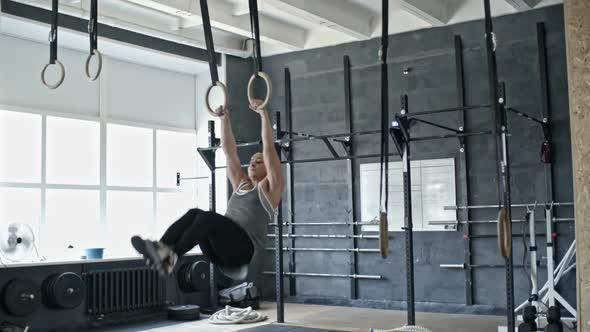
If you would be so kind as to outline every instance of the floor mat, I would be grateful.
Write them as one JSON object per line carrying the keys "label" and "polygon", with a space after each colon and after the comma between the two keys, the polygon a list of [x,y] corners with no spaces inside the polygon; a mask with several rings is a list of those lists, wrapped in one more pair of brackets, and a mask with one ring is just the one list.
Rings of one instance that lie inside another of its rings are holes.
{"label": "floor mat", "polygon": [[240,330],[240,332],[342,332],[337,330],[320,329],[303,327],[293,326],[282,324],[270,324],[266,325],[256,327]]}

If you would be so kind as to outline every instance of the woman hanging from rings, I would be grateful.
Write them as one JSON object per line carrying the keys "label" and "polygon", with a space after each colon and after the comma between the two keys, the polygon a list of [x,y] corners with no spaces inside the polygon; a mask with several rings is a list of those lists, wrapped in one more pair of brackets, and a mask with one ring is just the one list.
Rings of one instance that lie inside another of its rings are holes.
{"label": "woman hanging from rings", "polygon": [[[265,73],[260,71],[261,63],[259,58],[256,72],[252,76],[248,84],[249,108],[260,116],[261,130],[262,152],[255,153],[250,159],[246,173],[242,171],[227,107],[228,94],[225,87],[219,80],[206,0],[201,0],[201,9],[209,58],[211,78],[212,83],[205,96],[205,105],[208,112],[221,120],[221,145],[227,159],[227,176],[233,188],[233,193],[229,199],[225,215],[196,208],[190,210],[168,228],[159,241],[146,240],[136,235],[131,240],[133,247],[144,256],[146,262],[162,274],[173,272],[176,263],[180,257],[197,245],[201,247],[202,252],[228,276],[235,280],[243,280],[248,272],[248,266],[256,254],[263,251],[267,233],[267,225],[273,221],[274,212],[280,203],[284,187],[284,181],[280,159],[275,147],[272,127],[266,107],[270,100],[272,93],[270,77]],[[253,95],[253,82],[256,76],[262,77],[267,86],[267,95],[264,100],[255,99]],[[225,98],[223,105],[214,110],[210,106],[209,95],[214,87],[221,89]],[[261,50],[259,44],[257,15],[253,15],[253,27],[257,36],[257,49]],[[251,13],[257,13],[256,0],[250,0]]]}
{"label": "woman hanging from rings", "polygon": [[159,241],[145,240],[135,235],[131,241],[135,249],[143,255],[147,263],[162,273],[172,273],[176,262],[183,255],[197,245],[210,260],[220,267],[225,274],[235,279],[243,279],[247,272],[243,272],[254,256],[264,248],[267,232],[267,224],[273,221],[274,212],[280,202],[284,187],[284,180],[279,157],[275,148],[271,123],[266,109],[260,108],[261,100],[252,100],[249,108],[260,116],[261,126],[262,151],[253,155],[250,159],[246,174],[241,168],[228,111],[222,105],[213,112],[221,121],[221,144],[227,160],[227,176],[233,188],[233,193],[228,203],[225,215],[201,210],[197,208],[192,209],[170,226]]}

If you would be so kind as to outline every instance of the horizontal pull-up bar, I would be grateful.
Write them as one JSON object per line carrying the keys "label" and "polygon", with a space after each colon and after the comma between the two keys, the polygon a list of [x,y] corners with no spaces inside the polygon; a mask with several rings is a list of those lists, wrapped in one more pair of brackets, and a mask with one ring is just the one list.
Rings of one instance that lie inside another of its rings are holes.
{"label": "horizontal pull-up bar", "polygon": [[[302,133],[298,132],[281,130],[280,132],[283,134],[291,135],[300,137],[304,137],[317,138],[317,136],[312,134]],[[346,140],[333,139],[334,141],[341,142],[347,142],[348,140],[344,139]],[[273,124],[273,130],[276,130],[276,124]]]}
{"label": "horizontal pull-up bar", "polygon": [[424,111],[407,113],[404,109],[400,115],[407,118],[413,118],[417,116],[433,114],[446,113],[450,112],[463,111],[481,109],[488,108],[491,106],[488,104],[484,104],[480,105],[475,105],[459,107],[455,107],[443,109],[428,110]]}
{"label": "horizontal pull-up bar", "polygon": [[421,141],[439,139],[456,138],[463,137],[478,136],[489,135],[493,133],[490,131],[481,131],[483,132],[465,133],[448,134],[444,135],[436,135],[432,136],[420,137],[411,138],[410,141]]}
{"label": "horizontal pull-up bar", "polygon": [[[320,135],[309,135],[304,137],[288,138],[279,139],[274,141],[274,143],[280,144],[292,142],[308,141],[315,140],[319,140],[335,138],[344,137],[349,137],[365,135],[376,134],[381,132],[381,130],[371,130],[369,131],[364,131],[349,133],[343,133]],[[250,142],[236,144],[236,147],[244,147],[261,145],[263,143],[260,141],[256,141]],[[214,151],[222,147],[220,146],[213,146],[215,147],[199,148],[197,149],[204,151]]]}
{"label": "horizontal pull-up bar", "polygon": [[416,118],[412,118],[411,121],[413,121],[425,124],[439,128],[457,133],[461,133],[463,131],[459,130],[445,126],[432,122],[425,120]]}
{"label": "horizontal pull-up bar", "polygon": [[198,180],[209,179],[209,177],[207,176],[189,177],[181,177],[181,173],[177,171],[176,176],[176,185],[179,186],[180,186],[180,181],[183,180]]}
{"label": "horizontal pull-up bar", "polygon": [[506,108],[506,110],[511,112],[519,116],[527,119],[540,124],[542,125],[546,125],[547,124],[546,119],[542,120],[540,120],[527,114],[526,114],[514,109],[515,108]]}
{"label": "horizontal pull-up bar", "polygon": [[[372,155],[349,156],[334,157],[318,158],[314,159],[292,160],[293,161],[285,160],[280,161],[283,164],[287,164],[310,163],[315,162],[334,161],[354,159],[358,159],[375,158],[380,157],[380,154],[370,154]],[[227,168],[227,166],[219,166],[214,169],[223,169]],[[398,156],[398,153],[391,153],[387,156]],[[241,167],[248,167],[250,164],[242,164]]]}

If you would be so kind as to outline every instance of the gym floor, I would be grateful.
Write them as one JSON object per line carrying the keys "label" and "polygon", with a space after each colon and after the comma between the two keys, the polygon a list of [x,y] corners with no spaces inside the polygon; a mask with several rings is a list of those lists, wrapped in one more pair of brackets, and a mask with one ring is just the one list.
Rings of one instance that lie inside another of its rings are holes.
{"label": "gym floor", "polygon": [[[371,328],[384,329],[390,329],[403,326],[406,320],[406,311],[398,311],[345,307],[298,304],[285,304],[285,319],[287,325],[318,329],[342,331],[367,331]],[[479,316],[429,313],[417,313],[417,324],[437,332],[475,331],[479,332],[498,331],[498,326],[505,324],[505,316]],[[123,332],[150,331],[155,332],[182,332],[196,331],[205,332],[209,331],[224,332],[238,331],[270,324],[276,321],[276,308],[273,302],[262,302],[259,312],[268,316],[268,320],[260,324],[237,325],[217,325],[209,324],[205,318],[199,321],[182,323],[166,322],[131,326],[124,328],[112,329],[108,331]]]}

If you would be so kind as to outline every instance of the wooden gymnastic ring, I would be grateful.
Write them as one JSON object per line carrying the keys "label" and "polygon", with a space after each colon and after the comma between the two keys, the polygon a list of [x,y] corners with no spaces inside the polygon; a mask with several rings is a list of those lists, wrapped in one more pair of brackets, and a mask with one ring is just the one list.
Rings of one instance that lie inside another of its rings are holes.
{"label": "wooden gymnastic ring", "polygon": [[[97,49],[93,49],[91,53],[89,55],[86,60],[85,67],[85,71],[87,78],[91,81],[95,81],[100,76],[102,68],[102,55]],[[98,66],[97,70],[93,76],[90,72],[90,62],[92,58],[95,54],[96,55],[98,63],[97,67]]]}
{"label": "wooden gymnastic ring", "polygon": [[498,244],[501,256],[504,258],[508,258],[510,254],[511,250],[511,239],[512,235],[511,233],[510,222],[508,219],[508,213],[506,208],[500,208],[498,215],[498,223],[497,227],[498,235]]}
{"label": "wooden gymnastic ring", "polygon": [[205,103],[207,111],[214,117],[219,117],[219,116],[213,109],[210,104],[209,100],[209,96],[212,90],[216,86],[220,88],[223,93],[223,99],[224,97],[223,106],[224,113],[227,109],[228,99],[228,94],[226,86],[220,81],[211,84],[208,88],[206,92],[205,99]]}
{"label": "wooden gymnastic ring", "polygon": [[382,258],[386,258],[388,253],[388,225],[387,214],[384,212],[380,212],[379,221],[379,247],[381,255]]}
{"label": "wooden gymnastic ring", "polygon": [[48,88],[53,90],[57,88],[64,82],[65,78],[65,69],[63,64],[57,59],[55,59],[55,63],[59,66],[60,70],[60,77],[56,83],[55,84],[51,84],[46,81],[45,77],[46,71],[49,67],[51,63],[46,64],[42,70],[41,75],[41,80],[44,85]]}
{"label": "wooden gymnastic ring", "polygon": [[272,97],[272,81],[270,77],[267,73],[261,71],[252,75],[249,80],[247,87],[247,92],[248,100],[251,105],[254,99],[253,92],[253,83],[256,77],[257,76],[261,77],[265,82],[267,90],[266,96],[262,104],[257,107],[260,109],[265,109],[270,102]]}

